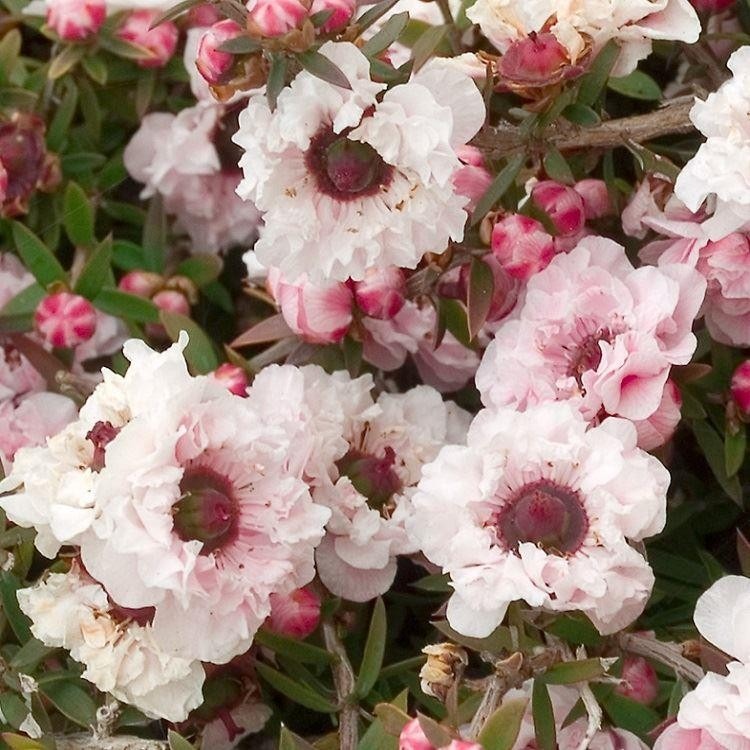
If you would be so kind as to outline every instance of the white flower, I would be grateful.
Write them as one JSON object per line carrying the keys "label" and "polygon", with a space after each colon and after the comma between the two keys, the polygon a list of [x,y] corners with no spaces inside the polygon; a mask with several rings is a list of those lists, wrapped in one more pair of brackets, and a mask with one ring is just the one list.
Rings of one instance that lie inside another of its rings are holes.
{"label": "white flower", "polygon": [[617,40],[621,47],[621,52],[612,74],[623,77],[635,69],[638,61],[650,53],[653,40],[677,40],[691,43],[697,41],[701,28],[699,19],[689,0],[556,0],[477,0],[467,11],[467,17],[479,25],[483,33],[501,52],[505,52],[512,43],[523,39],[533,32],[551,31],[568,51],[573,63],[586,52],[589,37],[596,53],[611,39]]}
{"label": "white flower", "polygon": [[445,446],[433,463],[427,465],[413,501],[414,511],[406,527],[426,557],[449,573],[454,591],[446,612],[452,627],[465,635],[485,637],[500,623],[510,602],[521,599],[534,606],[556,611],[582,610],[603,634],[615,632],[631,623],[642,611],[654,581],[648,563],[626,541],[645,539],[661,530],[665,520],[668,473],[656,459],[636,448],[636,430],[629,421],[611,418],[590,430],[574,406],[564,402],[533,407],[522,413],[507,409],[481,411],[470,427],[466,446]]}
{"label": "white flower", "polygon": [[264,94],[253,95],[239,119],[240,127],[233,140],[245,150],[239,164],[245,175],[238,189],[239,196],[256,204],[265,222],[254,251],[264,266],[277,266],[290,281],[305,273],[312,279],[361,280],[368,268],[395,266],[414,268],[425,252],[443,252],[449,240],[463,238],[467,199],[454,193],[451,179],[461,165],[454,150],[471,139],[484,121],[484,106],[479,91],[468,77],[436,61],[425,66],[409,83],[389,89],[371,80],[369,61],[352,43],[326,43],[319,51],[339,67],[349,80],[351,90],[336,87],[303,70],[280,95],[275,113],[270,110]]}
{"label": "white flower", "polygon": [[109,692],[118,699],[135,706],[152,718],[180,721],[203,702],[202,687],[205,675],[199,662],[182,659],[166,653],[153,638],[150,625],[142,625],[112,605],[104,589],[74,565],[67,574],[51,574],[34,586],[17,592],[22,611],[32,620],[31,632],[47,646],[64,648],[70,651],[72,658],[86,666],[82,676],[103,692]]}
{"label": "white flower", "polygon": [[698,211],[705,200],[714,195],[716,204],[714,215],[701,226],[711,240],[720,240],[729,234],[746,226],[750,220],[750,123],[748,113],[750,106],[750,47],[741,47],[730,57],[728,65],[734,76],[703,101],[697,100],[691,112],[691,120],[707,139],[679,174],[675,186],[675,194],[692,211]]}

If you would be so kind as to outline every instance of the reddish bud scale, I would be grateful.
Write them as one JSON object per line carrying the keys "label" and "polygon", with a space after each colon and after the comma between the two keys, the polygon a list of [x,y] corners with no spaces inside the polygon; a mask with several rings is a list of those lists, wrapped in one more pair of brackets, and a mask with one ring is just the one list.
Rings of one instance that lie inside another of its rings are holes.
{"label": "reddish bud scale", "polygon": [[90,302],[81,296],[67,292],[60,292],[47,296],[39,303],[34,316],[34,321],[36,329],[45,341],[53,347],[58,348],[71,348],[83,343],[92,337],[96,328],[96,313]]}

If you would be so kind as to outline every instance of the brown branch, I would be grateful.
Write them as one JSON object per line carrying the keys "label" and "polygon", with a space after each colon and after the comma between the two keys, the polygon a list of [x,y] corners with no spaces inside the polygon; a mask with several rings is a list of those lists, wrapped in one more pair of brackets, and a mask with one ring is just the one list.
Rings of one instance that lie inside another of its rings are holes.
{"label": "brown branch", "polygon": [[167,750],[169,744],[165,741],[148,740],[135,737],[119,736],[104,738],[97,738],[91,735],[71,735],[69,736],[56,736],[55,741],[57,750]]}
{"label": "brown branch", "polygon": [[537,148],[541,150],[551,145],[562,151],[597,148],[610,148],[624,145],[628,141],[642,143],[661,136],[689,132],[694,128],[688,116],[694,102],[693,96],[684,96],[670,101],[660,108],[651,113],[606,121],[594,126],[584,127],[566,123],[553,125],[544,132],[541,138],[535,139],[522,135],[519,128],[510,125],[483,129],[472,142],[489,157],[497,159],[506,156],[523,148]]}
{"label": "brown branch", "polygon": [[343,644],[337,633],[335,624],[328,622],[323,622],[323,629],[324,640],[328,651],[336,657],[336,661],[333,666],[333,676],[340,707],[339,746],[341,750],[356,750],[358,743],[358,707],[355,701],[355,675]]}

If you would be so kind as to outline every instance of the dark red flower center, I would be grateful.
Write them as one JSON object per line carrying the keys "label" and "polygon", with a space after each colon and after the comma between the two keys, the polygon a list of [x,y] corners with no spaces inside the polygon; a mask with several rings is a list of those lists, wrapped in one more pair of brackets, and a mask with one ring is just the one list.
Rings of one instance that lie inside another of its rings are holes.
{"label": "dark red flower center", "polygon": [[383,457],[376,457],[363,452],[357,449],[352,449],[341,459],[336,463],[341,474],[347,476],[356,490],[361,494],[368,498],[370,506],[377,509],[383,508],[402,487],[402,482],[393,467],[396,459],[395,450],[386,446]]}
{"label": "dark red flower center", "polygon": [[86,438],[94,444],[94,453],[90,468],[94,471],[101,471],[105,465],[105,454],[107,445],[116,437],[119,432],[120,428],[115,427],[108,421],[98,421],[87,434]]}
{"label": "dark red flower center", "polygon": [[203,542],[202,554],[208,554],[224,546],[233,540],[237,534],[238,520],[238,508],[230,482],[210,469],[203,467],[186,470],[180,485],[181,497],[173,508],[174,530],[183,541],[197,540]]}
{"label": "dark red flower center", "polygon": [[550,553],[563,555],[573,553],[581,547],[588,530],[588,519],[578,492],[548,480],[541,480],[522,487],[506,504],[493,520],[500,542],[509,550],[516,551],[521,543],[533,543]]}
{"label": "dark red flower center", "polygon": [[610,343],[614,340],[614,333],[608,328],[602,328],[594,333],[584,337],[576,347],[569,354],[569,362],[568,375],[574,377],[582,388],[582,377],[585,372],[596,370],[601,363],[602,353],[600,342],[604,341]]}
{"label": "dark red flower center", "polygon": [[153,621],[155,614],[155,607],[131,608],[123,607],[110,599],[110,615],[120,622],[133,621],[143,627],[149,624]]}
{"label": "dark red flower center", "polygon": [[392,176],[392,169],[369,144],[351,140],[344,134],[336,134],[330,128],[326,128],[313,137],[306,155],[306,165],[315,178],[318,189],[323,193],[339,200],[346,201],[378,193],[382,187],[387,186]]}

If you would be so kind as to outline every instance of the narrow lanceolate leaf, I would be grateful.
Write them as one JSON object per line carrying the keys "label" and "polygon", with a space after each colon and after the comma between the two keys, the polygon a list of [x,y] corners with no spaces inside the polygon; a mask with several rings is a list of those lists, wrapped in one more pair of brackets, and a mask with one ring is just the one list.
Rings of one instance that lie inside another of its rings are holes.
{"label": "narrow lanceolate leaf", "polygon": [[63,224],[69,239],[74,246],[88,247],[94,244],[95,240],[94,227],[94,211],[90,200],[81,187],[74,182],[70,182],[65,190],[63,205]]}
{"label": "narrow lanceolate leaf", "polygon": [[448,25],[442,25],[440,26],[432,26],[421,35],[412,48],[413,71],[416,72],[432,57],[436,50],[443,42],[446,38],[448,33]]}
{"label": "narrow lanceolate leaf", "polygon": [[356,693],[361,697],[367,696],[377,681],[384,658],[387,629],[387,622],[385,606],[381,598],[378,598],[375,603],[369,629],[362,660],[359,671],[356,684]]}
{"label": "narrow lanceolate leaf", "polygon": [[488,264],[478,258],[474,258],[471,263],[469,279],[467,302],[469,336],[471,340],[475,338],[486,321],[491,307],[494,291],[494,276],[492,270]]}
{"label": "narrow lanceolate leaf", "polygon": [[737,476],[729,477],[726,472],[723,441],[707,420],[691,420],[690,424],[696,439],[715,477],[725,492],[733,501],[742,506],[743,493],[741,484]]}
{"label": "narrow lanceolate leaf", "polygon": [[326,650],[297,639],[289,638],[264,630],[259,630],[256,634],[254,641],[260,645],[264,646],[283,656],[300,663],[323,665],[330,664],[334,657]]}
{"label": "narrow lanceolate leaf", "polygon": [[472,226],[478,224],[500,199],[511,186],[515,180],[525,160],[525,155],[520,153],[511,158],[492,183],[486,192],[478,202],[471,219]]}
{"label": "narrow lanceolate leaf", "polygon": [[372,7],[356,20],[356,24],[361,33],[374,24],[392,8],[393,8],[399,0],[383,0]]}
{"label": "narrow lanceolate leaf", "polygon": [[381,703],[376,705],[374,712],[382,724],[386,732],[395,736],[399,736],[403,728],[412,718],[401,708],[390,703]]}
{"label": "narrow lanceolate leaf", "polygon": [[743,465],[746,453],[746,429],[744,424],[740,424],[734,433],[727,431],[724,442],[725,454],[725,468],[728,477],[735,476]]}
{"label": "narrow lanceolate leaf", "polygon": [[234,54],[250,54],[256,52],[261,49],[260,43],[251,37],[242,35],[228,40],[221,44],[218,49],[223,52]]}
{"label": "narrow lanceolate leaf", "polygon": [[256,663],[255,668],[260,677],[276,690],[293,701],[314,711],[322,713],[335,713],[338,709],[336,705],[314,690],[307,686],[294,680],[266,664]]}
{"label": "narrow lanceolate leaf", "polygon": [[311,50],[298,54],[297,58],[302,67],[311,74],[333,85],[346,89],[351,90],[351,85],[348,79],[342,70],[334,63],[326,57],[318,52]]}
{"label": "narrow lanceolate leaf", "polygon": [[648,101],[659,101],[662,96],[662,92],[659,86],[653,78],[640,70],[636,70],[624,77],[610,78],[608,84],[609,89],[625,96],[636,99]]}
{"label": "narrow lanceolate leaf", "polygon": [[260,322],[237,337],[231,344],[231,348],[236,348],[274,341],[293,335],[292,331],[287,324],[281,314],[277,314]]}
{"label": "narrow lanceolate leaf", "polygon": [[95,307],[103,312],[140,323],[154,323],[159,321],[159,309],[149,300],[112,288],[105,288],[100,291],[92,301]]}
{"label": "narrow lanceolate leaf", "polygon": [[160,319],[170,337],[176,342],[181,331],[187,331],[189,338],[189,342],[184,352],[185,359],[188,363],[193,374],[207,374],[218,367],[219,361],[211,339],[195,321],[181,314],[161,311]]}
{"label": "narrow lanceolate leaf", "polygon": [[34,283],[24,289],[8,301],[0,310],[0,318],[14,316],[25,316],[32,315],[41,300],[45,295],[45,289],[37,283]]}
{"label": "narrow lanceolate leaf", "polygon": [[592,658],[588,659],[566,662],[556,664],[536,679],[546,684],[569,684],[591,680],[606,674],[610,666],[609,659]]}
{"label": "narrow lanceolate leaf", "polygon": [[183,261],[176,269],[176,274],[189,277],[199,288],[216,280],[221,272],[222,268],[222,260],[216,255],[205,253],[200,255],[196,255]]}
{"label": "narrow lanceolate leaf", "polygon": [[571,185],[575,182],[575,178],[566,160],[559,150],[551,146],[545,155],[543,161],[545,171],[550,178],[566,185]]}
{"label": "narrow lanceolate leaf", "polygon": [[21,611],[17,599],[17,592],[21,587],[20,583],[14,575],[3,571],[0,575],[0,599],[2,603],[3,612],[16,637],[21,644],[24,644],[30,640],[32,636],[29,625],[29,621]]}
{"label": "narrow lanceolate leaf", "polygon": [[55,256],[37,236],[25,226],[18,222],[14,222],[12,228],[13,239],[18,252],[27,268],[41,285],[45,287],[55,282],[66,282],[67,278],[66,273]]}
{"label": "narrow lanceolate leaf", "polygon": [[87,49],[84,45],[67,45],[63,51],[52,60],[48,72],[48,79],[55,80],[63,76],[75,67],[80,61],[86,53]]}
{"label": "narrow lanceolate leaf", "polygon": [[80,686],[80,681],[62,681],[48,684],[39,688],[45,697],[65,716],[82,727],[87,728],[96,725],[96,705],[89,694]]}
{"label": "narrow lanceolate leaf", "polygon": [[315,750],[314,746],[309,743],[305,740],[289,730],[289,729],[282,725],[279,737],[279,743],[278,750]]}
{"label": "narrow lanceolate leaf", "polygon": [[406,27],[409,20],[409,15],[406,11],[395,15],[388,19],[379,32],[374,35],[362,48],[362,52],[368,57],[374,57],[378,55],[390,46],[393,42],[397,40]]}
{"label": "narrow lanceolate leaf", "polygon": [[522,719],[525,713],[528,701],[524,699],[515,699],[506,702],[490,716],[478,738],[479,742],[484,750],[512,750],[520,731]]}
{"label": "narrow lanceolate leaf", "polygon": [[556,750],[557,745],[555,717],[547,685],[538,680],[534,680],[532,691],[532,712],[534,724],[536,742],[539,750]]}
{"label": "narrow lanceolate leaf", "polygon": [[278,53],[272,55],[269,73],[266,88],[266,94],[269,106],[272,111],[275,110],[279,94],[283,90],[288,65],[287,58],[282,54]]}
{"label": "narrow lanceolate leaf", "polygon": [[195,747],[187,740],[175,731],[170,729],[168,732],[168,741],[170,750],[195,750]]}
{"label": "narrow lanceolate leaf", "polygon": [[173,20],[184,13],[197,5],[201,4],[204,0],[183,0],[161,14],[157,16],[155,20],[151,23],[150,28],[152,29],[167,21]]}
{"label": "narrow lanceolate leaf", "polygon": [[599,53],[587,72],[580,80],[579,92],[577,101],[581,104],[591,106],[596,102],[607,83],[611,71],[620,53],[620,47],[614,40],[610,40]]}
{"label": "narrow lanceolate leaf", "polygon": [[74,289],[76,293],[89,299],[94,299],[107,281],[110,274],[112,251],[112,240],[111,235],[97,245],[84,266],[78,279],[75,284]]}

